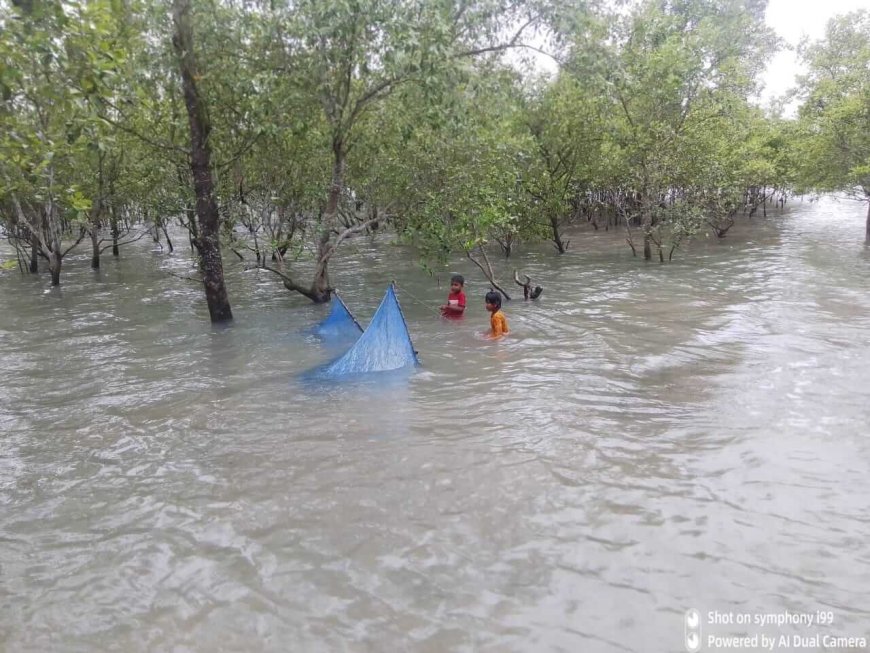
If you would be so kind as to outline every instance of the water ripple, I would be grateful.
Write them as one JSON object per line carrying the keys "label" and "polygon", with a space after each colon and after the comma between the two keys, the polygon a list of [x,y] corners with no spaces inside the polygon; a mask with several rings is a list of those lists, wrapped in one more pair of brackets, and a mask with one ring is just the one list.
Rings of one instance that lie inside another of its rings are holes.
{"label": "water ripple", "polygon": [[[452,264],[468,278],[469,311],[464,320],[447,323],[432,317],[450,275],[428,276],[412,265],[413,254],[381,238],[351,242],[333,269],[333,281],[365,323],[390,280],[400,278],[400,297],[424,367],[409,377],[320,386],[300,382],[298,375],[336,353],[302,332],[326,311],[285,293],[273,277],[227,265],[236,323],[220,330],[209,326],[199,287],[165,273],[187,274],[193,265],[182,252],[169,257],[140,242],[94,275],[84,253],[68,260],[62,289],[41,293],[43,279],[0,276],[0,443],[0,647],[10,651],[169,650],[298,650],[543,651],[655,651],[675,648],[686,608],[765,612],[835,610],[838,633],[866,633],[870,560],[865,545],[870,495],[867,389],[870,385],[870,258],[861,244],[863,207],[823,201],[737,224],[724,240],[699,240],[670,265],[646,265],[631,257],[614,231],[572,235],[583,247],[556,258],[547,247],[520,247],[518,264],[546,288],[540,300],[506,305],[512,336],[500,342],[486,341],[485,285],[461,259]],[[506,279],[514,264],[496,263]]]}

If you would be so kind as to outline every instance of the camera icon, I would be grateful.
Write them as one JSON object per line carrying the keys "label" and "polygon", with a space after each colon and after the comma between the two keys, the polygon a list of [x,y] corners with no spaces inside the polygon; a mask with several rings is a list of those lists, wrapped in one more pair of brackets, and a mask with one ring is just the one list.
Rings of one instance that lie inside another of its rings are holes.
{"label": "camera icon", "polygon": [[686,650],[690,653],[697,653],[701,647],[701,623],[699,610],[694,609],[690,609],[685,612],[684,627],[684,642]]}

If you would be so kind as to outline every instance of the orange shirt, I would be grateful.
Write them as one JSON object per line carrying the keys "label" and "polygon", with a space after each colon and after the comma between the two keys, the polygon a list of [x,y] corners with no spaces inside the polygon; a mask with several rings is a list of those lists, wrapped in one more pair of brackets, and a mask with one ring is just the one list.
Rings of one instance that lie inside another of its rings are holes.
{"label": "orange shirt", "polygon": [[509,330],[506,318],[504,314],[501,310],[498,310],[491,314],[491,337],[495,338],[503,335],[509,333]]}

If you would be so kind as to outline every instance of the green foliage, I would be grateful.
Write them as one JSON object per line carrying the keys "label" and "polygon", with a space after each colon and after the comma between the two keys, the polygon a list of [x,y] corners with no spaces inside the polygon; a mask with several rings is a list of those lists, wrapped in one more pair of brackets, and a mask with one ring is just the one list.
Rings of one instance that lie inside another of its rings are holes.
{"label": "green foliage", "polygon": [[469,251],[496,238],[527,236],[528,198],[517,173],[526,163],[532,143],[524,127],[520,104],[505,91],[511,87],[504,82],[514,73],[508,70],[494,68],[469,76],[441,100],[445,103],[441,119],[400,128],[401,156],[396,159],[405,165],[395,165],[395,182],[405,189],[400,202],[396,202],[397,221],[405,239],[418,247],[426,260],[444,261],[453,251]]}
{"label": "green foliage", "polygon": [[[751,115],[747,97],[756,90],[756,78],[776,40],[762,22],[764,3],[739,0],[686,0],[674,3],[643,2],[631,13],[611,16],[612,36],[605,50],[609,67],[605,88],[613,107],[613,118],[609,126],[612,180],[638,198],[630,209],[641,224],[645,237],[666,246],[678,245],[702,224],[695,214],[697,198],[739,192],[741,159],[736,153],[744,147]],[[662,200],[678,191],[681,198],[677,204],[689,202],[685,211],[662,213],[658,208]]]}
{"label": "green foliage", "polygon": [[825,38],[815,43],[804,43],[800,51],[809,72],[800,79],[798,93],[803,102],[800,108],[801,148],[803,159],[799,181],[802,188],[820,191],[842,190],[859,197],[870,198],[870,12],[864,10],[833,19],[828,23]]}
{"label": "green foliage", "polygon": [[533,93],[528,102],[524,120],[531,142],[526,168],[522,174],[522,185],[529,198],[529,213],[532,217],[536,233],[541,234],[552,231],[551,235],[561,252],[564,246],[560,239],[559,226],[569,218],[572,211],[572,203],[577,197],[598,186],[606,176],[608,163],[605,151],[605,143],[608,130],[608,101],[600,91],[600,80],[575,73],[562,73],[552,82]]}
{"label": "green foliage", "polygon": [[25,239],[36,240],[42,254],[47,258],[58,282],[60,260],[66,252],[60,244],[65,237],[76,237],[98,195],[92,179],[98,176],[96,162],[114,142],[114,136],[93,108],[99,99],[110,95],[125,60],[125,48],[118,36],[124,17],[121,7],[107,0],[57,2],[45,1],[7,7],[0,37],[0,96],[0,214],[17,247]]}
{"label": "green foliage", "polygon": [[[313,258],[326,285],[326,262],[348,233],[372,222],[391,226],[431,264],[498,241],[507,253],[515,242],[553,239],[562,250],[560,231],[596,202],[667,254],[709,223],[721,236],[738,209],[774,190],[868,188],[868,14],[864,12],[833,22],[824,41],[803,47],[810,70],[802,85],[800,124],[766,116],[750,104],[762,66],[778,41],[763,24],[764,0],[641,0],[629,4],[496,0],[278,0],[268,3],[215,3],[193,0],[192,13],[199,99],[208,115],[222,238],[234,251],[257,260]],[[111,0],[34,1],[27,10],[0,0],[4,17],[0,45],[0,214],[8,232],[29,239],[21,214],[33,228],[46,213],[53,223],[39,233],[41,248],[100,227],[108,214],[163,225],[175,218],[197,236],[189,158],[189,124],[178,77],[170,17],[164,5],[146,0],[120,4]],[[552,78],[525,76],[501,57],[509,44],[521,44],[527,35],[513,33],[522,25],[543,29],[562,66]]]}

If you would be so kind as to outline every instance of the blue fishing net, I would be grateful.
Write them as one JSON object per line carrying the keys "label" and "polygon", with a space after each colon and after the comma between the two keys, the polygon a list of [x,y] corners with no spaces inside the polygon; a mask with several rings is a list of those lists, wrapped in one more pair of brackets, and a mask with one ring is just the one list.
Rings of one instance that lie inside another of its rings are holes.
{"label": "blue fishing net", "polygon": [[314,371],[314,376],[323,379],[375,372],[391,371],[417,365],[418,361],[407,326],[392,285],[388,289],[384,297],[366,330],[344,355]]}
{"label": "blue fishing net", "polygon": [[329,315],[317,325],[311,329],[312,333],[322,338],[331,339],[356,339],[364,331],[338,294],[334,292]]}

